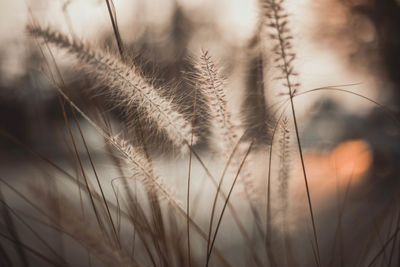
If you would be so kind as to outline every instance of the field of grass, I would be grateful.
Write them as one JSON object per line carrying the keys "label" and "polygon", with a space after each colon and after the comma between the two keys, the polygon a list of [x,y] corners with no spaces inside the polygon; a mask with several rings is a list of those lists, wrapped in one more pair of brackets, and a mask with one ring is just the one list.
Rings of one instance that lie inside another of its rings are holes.
{"label": "field of grass", "polygon": [[[382,61],[376,74],[366,65],[375,63],[379,53],[353,54],[354,73],[363,73],[366,83],[346,80],[335,85],[336,79],[353,73],[331,73],[326,79],[318,78],[318,84],[305,80],[320,69],[334,69],[334,59],[308,71],[309,64],[300,51],[318,47],[306,41],[316,38],[322,51],[327,38],[323,34],[342,35],[353,44],[367,40],[372,48],[368,32],[373,23],[329,28],[329,22],[320,22],[322,29],[311,38],[297,23],[306,16],[293,16],[298,6],[291,1],[277,0],[252,1],[257,18],[251,34],[244,25],[223,34],[224,12],[219,12],[213,22],[210,7],[191,9],[178,1],[172,1],[170,24],[152,27],[158,14],[135,27],[131,37],[119,23],[119,4],[106,0],[97,5],[104,9],[108,30],[100,30],[96,41],[74,32],[75,16],[67,7],[74,1],[66,1],[60,8],[64,23],[62,27],[38,17],[29,6],[29,18],[24,31],[25,45],[31,56],[25,63],[26,73],[6,88],[2,79],[0,108],[6,119],[0,123],[0,266],[320,266],[400,266],[400,221],[399,182],[400,160],[399,115],[396,94],[388,90],[391,70],[385,72]],[[27,87],[33,92],[21,106],[4,96],[15,90],[22,91]],[[350,8],[339,1],[325,1],[327,15],[343,9],[351,16]],[[342,43],[337,41],[334,55],[343,60]],[[316,63],[325,53],[314,51],[307,56]],[[365,43],[357,51],[368,50]],[[232,33],[236,36],[235,42],[228,38]]]}

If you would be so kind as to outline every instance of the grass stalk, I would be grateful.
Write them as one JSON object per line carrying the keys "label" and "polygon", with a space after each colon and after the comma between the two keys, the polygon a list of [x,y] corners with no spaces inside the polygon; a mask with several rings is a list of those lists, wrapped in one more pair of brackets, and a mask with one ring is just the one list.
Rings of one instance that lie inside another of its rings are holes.
{"label": "grass stalk", "polygon": [[280,70],[283,76],[278,78],[279,79],[283,80],[283,86],[287,88],[290,100],[291,111],[294,124],[298,150],[302,168],[307,197],[313,232],[315,248],[316,250],[316,261],[318,266],[321,266],[320,252],[317,233],[312,205],[311,197],[306,170],[300,136],[298,125],[298,120],[296,116],[296,111],[293,99],[299,85],[299,84],[292,81],[293,77],[297,75],[294,71],[292,64],[296,56],[296,54],[290,51],[292,47],[291,42],[292,37],[290,34],[290,28],[287,26],[288,22],[287,18],[288,16],[283,5],[284,0],[266,0],[264,3],[266,12],[267,10],[267,17],[269,20],[269,26],[276,31],[270,36],[279,43],[274,47],[273,51],[276,57],[275,62],[280,62],[276,67]]}

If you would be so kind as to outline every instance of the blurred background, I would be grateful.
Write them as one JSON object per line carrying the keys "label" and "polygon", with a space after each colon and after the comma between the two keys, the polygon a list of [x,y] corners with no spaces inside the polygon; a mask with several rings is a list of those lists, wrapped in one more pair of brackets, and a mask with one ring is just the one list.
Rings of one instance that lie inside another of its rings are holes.
{"label": "blurred background", "polygon": [[[331,215],[335,211],[338,200],[352,183],[349,212],[343,220],[349,226],[343,230],[343,237],[357,224],[362,228],[369,229],[371,219],[379,234],[394,228],[393,224],[383,220],[382,225],[374,219],[375,215],[392,203],[393,213],[397,215],[400,165],[400,3],[396,0],[286,0],[286,6],[291,15],[290,21],[297,58],[295,64],[302,86],[295,101],[310,180],[310,185],[317,212],[319,230],[323,229],[322,246],[326,255],[333,255],[330,246],[336,224]],[[202,49],[208,50],[227,78],[228,107],[236,123],[251,128],[248,139],[261,130],[263,134],[258,138],[259,148],[255,155],[262,159],[255,162],[261,166],[266,156],[262,146],[270,143],[271,132],[264,122],[276,120],[276,115],[267,108],[283,99],[283,92],[273,86],[274,70],[269,54],[262,52],[263,45],[258,35],[260,16],[259,2],[254,0],[115,0],[114,4],[121,36],[130,61],[157,85],[187,102],[183,110],[191,108],[191,95],[195,86],[190,77],[194,70],[192,59],[198,57]],[[58,95],[53,82],[45,74],[49,68],[55,72],[54,63],[49,67],[42,53],[49,57],[49,51],[41,51],[38,42],[25,34],[26,25],[33,22],[53,28],[98,47],[117,51],[106,3],[100,0],[13,0],[0,1],[0,174],[2,179],[17,183],[41,171],[32,166],[39,162],[26,152],[28,147],[63,165],[72,154]],[[118,107],[102,98],[89,95],[86,89],[97,86],[82,73],[77,73],[73,61],[64,53],[54,52],[55,61],[62,74],[65,90],[74,102],[93,117],[107,115],[110,124],[127,123]],[[295,146],[293,145],[290,193],[293,200],[304,198],[303,183]],[[83,118],[79,121],[95,157],[101,162],[103,156],[103,141]],[[294,230],[299,244],[308,238],[298,208],[295,202],[290,208]],[[180,193],[183,170],[168,173],[167,178],[178,186],[178,197],[184,200],[184,191]],[[198,115],[199,124],[206,125],[200,131],[203,136],[210,135],[205,116]],[[321,90],[300,94],[309,90],[323,87],[338,88],[350,91]],[[160,170],[168,170],[171,161],[160,158]],[[266,170],[256,169],[260,178],[255,183],[263,184]],[[153,149],[168,154],[171,147],[155,145]],[[298,256],[304,264],[312,262],[312,258]],[[204,140],[197,147],[202,151],[208,151]],[[112,178],[118,175],[115,170],[103,175]],[[157,139],[150,127],[147,136]],[[361,242],[358,235],[347,242]],[[335,265],[340,259],[332,259],[331,264]],[[207,111],[200,105],[200,113]],[[193,186],[202,186],[199,180]],[[71,112],[66,113],[72,121]],[[383,104],[383,108],[372,102]]]}
{"label": "blurred background", "polygon": [[[187,86],[192,86],[183,74],[191,71],[190,58],[196,56],[202,48],[208,50],[220,64],[229,80],[229,96],[231,109],[242,123],[257,124],[255,120],[266,119],[265,107],[278,101],[280,92],[265,85],[266,90],[260,90],[259,81],[270,81],[273,77],[273,71],[269,71],[268,54],[261,58],[257,41],[257,29],[259,21],[259,10],[257,1],[189,1],[121,1],[114,2],[122,38],[132,60],[149,76],[157,76],[156,83],[165,84],[182,94]],[[326,0],[317,2],[303,0],[299,1],[287,1],[297,54],[296,67],[299,71],[303,91],[325,86],[354,85],[347,89],[379,102],[398,114],[398,37],[398,5],[396,1],[334,1]],[[21,140],[30,143],[38,142],[40,147],[47,145],[39,140],[52,137],[36,133],[43,127],[49,127],[50,132],[60,118],[58,110],[57,96],[50,82],[43,75],[43,58],[36,42],[25,34],[25,26],[32,21],[51,27],[84,40],[96,46],[116,48],[107,8],[103,1],[5,1],[1,2],[2,22],[0,32],[1,45],[0,49],[1,67],[0,71],[2,128]],[[376,106],[355,96],[344,93],[320,91],[296,98],[298,112],[313,123],[312,115],[324,117],[327,112],[344,112],[336,116],[353,117],[361,123],[358,118],[374,117]],[[73,71],[73,63],[64,53],[53,53],[72,94],[83,95],[83,91],[79,87],[90,86],[90,81]],[[336,140],[341,135],[358,129],[365,134],[372,130],[349,127],[340,119],[334,119],[327,132],[311,130],[314,135],[309,142],[320,142],[314,138]],[[267,67],[260,71],[261,61]],[[362,133],[347,133],[354,136]],[[318,109],[328,109],[325,113]]]}

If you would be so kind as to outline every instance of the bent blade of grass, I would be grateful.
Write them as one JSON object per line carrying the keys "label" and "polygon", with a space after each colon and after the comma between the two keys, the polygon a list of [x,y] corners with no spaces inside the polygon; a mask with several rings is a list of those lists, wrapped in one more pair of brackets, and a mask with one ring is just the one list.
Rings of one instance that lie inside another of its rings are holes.
{"label": "bent blade of grass", "polygon": [[376,101],[372,99],[362,95],[345,89],[339,88],[335,86],[326,86],[328,87],[323,87],[311,89],[303,92],[297,93],[293,96],[295,97],[308,94],[313,92],[324,91],[333,91],[340,92],[353,95],[368,101],[369,102],[373,103],[375,105],[385,113],[400,127],[400,122],[399,120],[393,112],[383,105]]}

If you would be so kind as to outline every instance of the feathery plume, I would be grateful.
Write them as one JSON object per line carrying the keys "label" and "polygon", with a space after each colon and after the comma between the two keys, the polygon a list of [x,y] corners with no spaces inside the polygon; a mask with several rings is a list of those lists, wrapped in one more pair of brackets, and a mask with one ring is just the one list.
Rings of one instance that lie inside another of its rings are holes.
{"label": "feathery plume", "polygon": [[161,178],[156,176],[153,171],[153,168],[151,163],[147,158],[143,150],[139,147],[135,147],[130,144],[125,140],[117,136],[112,136],[114,137],[109,138],[109,142],[123,154],[123,158],[126,163],[130,168],[132,172],[132,177],[140,177],[141,180],[146,189],[150,192],[154,192],[160,199],[165,199],[174,206],[180,207],[180,203],[175,200],[174,194],[172,189],[163,182]]}
{"label": "feathery plume", "polygon": [[292,50],[292,45],[291,40],[293,39],[288,24],[288,14],[283,6],[284,0],[262,0],[262,16],[267,19],[264,22],[267,27],[272,30],[268,33],[270,38],[276,41],[276,43],[272,49],[274,56],[273,62],[274,62],[276,68],[280,70],[281,76],[275,77],[279,80],[283,80],[282,85],[289,89],[289,95],[292,96],[296,93],[297,89],[300,85],[297,81],[296,83],[294,78],[298,75],[295,71],[293,65],[296,55]]}
{"label": "feathery plume", "polygon": [[279,170],[279,174],[278,178],[279,184],[279,189],[281,200],[282,210],[284,214],[287,210],[288,200],[288,186],[290,171],[290,133],[288,124],[289,124],[287,117],[284,117],[282,120],[280,125],[281,137],[279,140],[279,147],[280,145],[279,154],[280,161]]}
{"label": "feathery plume", "polygon": [[[80,41],[72,39],[65,35],[48,28],[44,29],[39,26],[29,25],[27,29],[30,35],[41,39],[60,48],[64,49],[77,58],[84,70],[94,77],[105,89],[104,93],[121,102],[120,104],[124,107],[129,119],[133,119],[131,113],[132,107],[136,105],[146,119],[155,123],[159,131],[164,131],[172,142],[184,152],[186,149],[186,145],[191,141],[192,126],[178,110],[171,100],[165,98],[159,95],[156,89],[143,78],[134,67],[130,67],[123,62],[117,57],[109,53],[96,49],[90,48]],[[193,145],[197,140],[196,135],[193,139]]]}
{"label": "feathery plume", "polygon": [[[199,81],[200,89],[206,97],[208,101],[207,103],[212,121],[212,130],[214,131],[217,141],[217,145],[221,146],[222,154],[228,158],[232,152],[238,141],[240,143],[238,148],[231,161],[229,171],[236,175],[237,170],[241,164],[242,159],[247,152],[250,143],[239,141],[239,129],[235,128],[231,120],[231,114],[227,108],[225,80],[218,67],[213,61],[208,52],[203,50],[199,60],[196,66],[198,72],[197,75]],[[241,179],[239,180],[243,183],[246,193],[255,192],[253,174],[252,176],[247,163],[242,166]]]}
{"label": "feathery plume", "polygon": [[221,74],[218,68],[207,51],[202,51],[200,58],[195,66],[197,70],[197,79],[199,82],[201,92],[205,95],[208,101],[207,102],[212,123],[212,129],[215,133],[217,141],[216,143],[221,146],[223,152],[227,157],[231,153],[231,149],[234,147],[237,137],[235,133],[233,125],[231,121],[231,115],[227,108],[227,103],[225,91],[226,91],[225,84],[225,79]]}
{"label": "feathery plume", "polygon": [[[256,160],[256,155],[252,150],[248,155],[245,163],[243,164],[241,174],[241,179],[242,187],[240,192],[239,190],[239,195],[249,200],[251,204],[256,203],[261,203],[264,199],[264,195],[255,176],[256,171],[259,167],[255,164]],[[238,150],[238,158],[243,158],[247,150],[251,143],[250,141],[245,141],[239,145]],[[241,163],[238,161],[237,165]]]}

